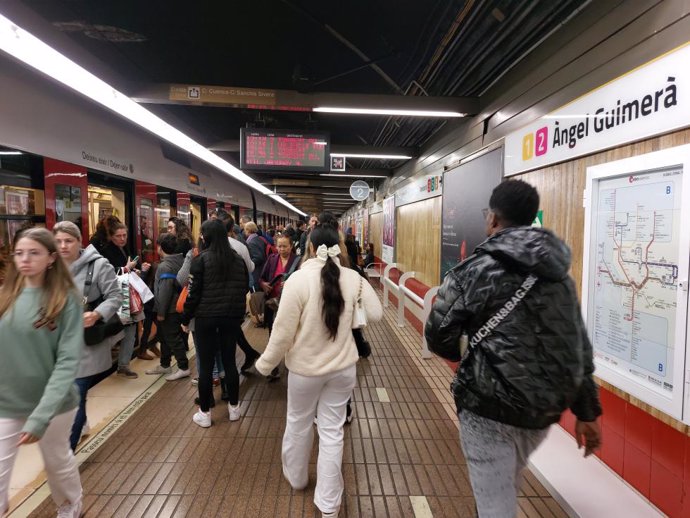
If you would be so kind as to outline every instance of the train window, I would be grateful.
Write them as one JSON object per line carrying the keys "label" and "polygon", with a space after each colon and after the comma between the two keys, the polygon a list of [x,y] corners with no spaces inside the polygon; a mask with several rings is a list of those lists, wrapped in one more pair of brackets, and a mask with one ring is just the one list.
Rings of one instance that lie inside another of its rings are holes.
{"label": "train window", "polygon": [[45,207],[44,191],[36,189],[4,185],[0,185],[0,250],[5,253],[9,252],[13,240],[16,233],[24,228],[34,226],[46,226],[40,221],[44,221]]}
{"label": "train window", "polygon": [[153,260],[154,250],[153,234],[154,210],[153,204],[151,200],[147,198],[141,198],[139,208],[139,231],[141,235],[141,255],[145,260],[150,262]]}
{"label": "train window", "polygon": [[191,202],[190,209],[191,222],[190,227],[193,238],[195,243],[197,242],[200,234],[200,228],[202,221],[202,208],[201,203]]}
{"label": "train window", "polygon": [[158,230],[158,235],[167,232],[167,225],[169,220],[172,215],[171,208],[170,192],[158,192],[157,199],[157,207],[155,208],[156,218],[156,227]]}
{"label": "train window", "polygon": [[67,185],[55,184],[55,204],[56,222],[69,221],[76,223],[81,229],[81,212],[82,208],[81,201],[81,188]]}

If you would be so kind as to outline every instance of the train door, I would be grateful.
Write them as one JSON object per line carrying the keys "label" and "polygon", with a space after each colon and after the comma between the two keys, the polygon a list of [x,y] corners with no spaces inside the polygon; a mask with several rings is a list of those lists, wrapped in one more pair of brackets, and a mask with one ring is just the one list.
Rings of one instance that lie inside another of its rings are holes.
{"label": "train door", "polygon": [[139,250],[136,245],[133,204],[134,200],[132,182],[96,172],[89,171],[87,177],[88,181],[87,194],[88,220],[88,236],[95,234],[97,223],[106,216],[113,215],[119,218],[128,228],[128,245],[131,250]]}

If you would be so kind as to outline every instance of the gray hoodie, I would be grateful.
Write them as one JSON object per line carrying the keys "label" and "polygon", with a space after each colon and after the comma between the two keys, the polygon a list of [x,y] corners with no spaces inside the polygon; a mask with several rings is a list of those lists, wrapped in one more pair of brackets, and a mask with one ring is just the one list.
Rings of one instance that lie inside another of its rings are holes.
{"label": "gray hoodie", "polygon": [[[176,313],[176,306],[181,284],[177,282],[176,278],[184,262],[184,256],[181,254],[172,254],[164,257],[157,268],[154,285],[154,311],[160,315],[164,315],[172,313]],[[173,278],[160,278],[164,274],[170,274],[174,276]]]}
{"label": "gray hoodie", "polygon": [[[94,262],[93,280],[88,293],[88,301],[91,302],[103,297],[104,301],[94,309],[101,314],[103,319],[107,320],[116,313],[122,303],[122,298],[115,273],[109,261],[101,256],[93,245],[89,245],[86,249],[82,250],[80,256],[70,267],[77,289],[83,297],[84,289],[89,263]],[[107,337],[100,344],[83,347],[83,354],[78,371],[77,378],[85,377],[97,374],[110,368],[112,364],[111,348],[124,337],[124,332]]]}

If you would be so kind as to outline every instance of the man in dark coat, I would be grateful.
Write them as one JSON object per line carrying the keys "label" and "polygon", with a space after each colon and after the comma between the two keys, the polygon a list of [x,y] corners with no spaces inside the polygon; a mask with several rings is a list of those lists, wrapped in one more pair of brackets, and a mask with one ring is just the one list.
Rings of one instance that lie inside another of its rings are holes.
{"label": "man in dark coat", "polygon": [[440,289],[425,329],[429,348],[444,359],[460,363],[452,386],[461,426],[461,439],[480,518],[502,518],[516,515],[519,478],[529,456],[544,439],[550,425],[559,421],[562,412],[570,408],[577,418],[576,433],[579,447],[584,445],[586,457],[599,447],[601,434],[597,420],[602,413],[593,376],[592,347],[583,324],[573,280],[569,277],[570,249],[549,230],[530,227],[540,206],[537,190],[524,181],[505,181],[493,190],[486,216],[488,239],[476,248],[473,255],[449,272]]}

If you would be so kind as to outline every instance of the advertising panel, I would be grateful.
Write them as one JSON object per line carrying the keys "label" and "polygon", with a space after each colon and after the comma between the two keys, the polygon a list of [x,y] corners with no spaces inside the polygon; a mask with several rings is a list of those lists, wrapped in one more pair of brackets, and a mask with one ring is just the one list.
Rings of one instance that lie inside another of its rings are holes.
{"label": "advertising panel", "polygon": [[383,200],[383,225],[382,248],[382,258],[385,263],[390,263],[394,262],[395,232],[395,197],[392,196]]}
{"label": "advertising panel", "polygon": [[472,254],[475,247],[486,239],[486,213],[491,192],[501,181],[503,175],[502,162],[502,149],[496,149],[445,173],[443,181],[443,201],[441,255],[441,279],[452,268]]}

